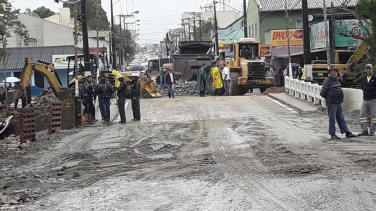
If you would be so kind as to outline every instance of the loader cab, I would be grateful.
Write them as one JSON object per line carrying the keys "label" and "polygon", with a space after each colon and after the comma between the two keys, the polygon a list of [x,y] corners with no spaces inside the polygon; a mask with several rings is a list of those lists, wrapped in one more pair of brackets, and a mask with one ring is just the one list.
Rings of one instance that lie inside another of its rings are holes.
{"label": "loader cab", "polygon": [[259,43],[255,42],[240,42],[242,43],[238,43],[238,49],[239,57],[246,59],[255,59],[259,58]]}

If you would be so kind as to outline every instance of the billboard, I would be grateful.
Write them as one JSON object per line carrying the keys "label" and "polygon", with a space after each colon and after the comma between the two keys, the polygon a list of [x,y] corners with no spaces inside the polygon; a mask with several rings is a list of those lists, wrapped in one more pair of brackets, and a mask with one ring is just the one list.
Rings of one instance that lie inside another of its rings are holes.
{"label": "billboard", "polygon": [[[288,45],[287,34],[287,30],[271,30],[271,47],[274,48],[286,48]],[[290,47],[302,47],[303,45],[303,30],[301,29],[291,29],[290,31],[289,29]]]}
{"label": "billboard", "polygon": [[260,45],[260,57],[271,57],[271,46],[269,45]]}
{"label": "billboard", "polygon": [[335,25],[335,46],[338,47],[343,47],[356,46],[362,41],[358,38],[365,38],[370,34],[372,30],[372,26],[367,23],[367,22],[354,19],[352,20],[335,20],[334,27]]}
{"label": "billboard", "polygon": [[[52,55],[52,59],[55,69],[68,69],[68,62],[67,57],[70,56],[75,56],[72,54],[68,54],[70,55]],[[74,62],[71,62],[70,64],[70,68],[74,68]]]}
{"label": "billboard", "polygon": [[325,27],[327,27],[329,26],[324,23],[326,22],[318,22],[320,23],[312,24],[311,27],[311,33],[310,37],[311,41],[311,49],[327,48],[326,47],[326,42]]}

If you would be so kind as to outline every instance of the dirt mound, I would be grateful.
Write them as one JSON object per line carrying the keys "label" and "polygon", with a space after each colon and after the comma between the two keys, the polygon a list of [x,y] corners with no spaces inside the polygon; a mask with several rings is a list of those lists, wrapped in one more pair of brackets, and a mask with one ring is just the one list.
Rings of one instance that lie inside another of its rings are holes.
{"label": "dirt mound", "polygon": [[33,106],[39,108],[44,108],[49,106],[50,105],[50,101],[54,100],[58,100],[58,98],[57,98],[52,90],[53,89],[45,89],[42,93],[35,98],[35,104],[34,102]]}
{"label": "dirt mound", "polygon": [[272,87],[268,88],[264,93],[263,91],[262,95],[269,95],[271,93],[283,93],[285,92],[285,88],[283,87]]}

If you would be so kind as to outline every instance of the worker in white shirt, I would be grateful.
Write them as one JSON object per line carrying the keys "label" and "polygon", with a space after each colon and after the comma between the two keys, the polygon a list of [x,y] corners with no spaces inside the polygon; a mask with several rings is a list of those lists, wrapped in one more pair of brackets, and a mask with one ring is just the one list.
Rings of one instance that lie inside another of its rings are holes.
{"label": "worker in white shirt", "polygon": [[226,63],[224,63],[223,66],[223,74],[222,72],[223,81],[225,89],[226,95],[229,96],[230,96],[230,84],[231,80],[230,75],[230,71],[228,67],[227,68]]}

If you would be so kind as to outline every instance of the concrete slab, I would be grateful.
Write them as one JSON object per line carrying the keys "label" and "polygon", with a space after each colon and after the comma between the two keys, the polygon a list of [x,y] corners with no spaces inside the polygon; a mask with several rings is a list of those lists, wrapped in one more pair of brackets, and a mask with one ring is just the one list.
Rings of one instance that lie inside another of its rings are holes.
{"label": "concrete slab", "polygon": [[307,101],[302,100],[289,95],[286,93],[270,93],[269,96],[273,98],[291,106],[299,110],[304,111],[315,111],[320,107],[317,105],[313,105],[313,103],[310,103]]}

